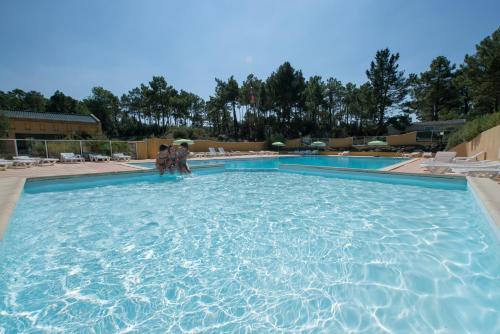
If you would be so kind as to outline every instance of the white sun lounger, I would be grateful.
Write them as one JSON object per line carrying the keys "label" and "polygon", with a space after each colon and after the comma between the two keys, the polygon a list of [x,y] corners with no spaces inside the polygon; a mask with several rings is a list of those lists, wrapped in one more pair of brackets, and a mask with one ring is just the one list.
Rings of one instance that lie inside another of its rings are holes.
{"label": "white sun lounger", "polygon": [[59,159],[47,158],[43,158],[24,156],[15,156],[13,158],[16,163],[18,163],[17,165],[25,164],[29,164],[43,167],[46,166],[51,166],[55,164],[58,160]]}
{"label": "white sun lounger", "polygon": [[17,156],[13,157],[13,167],[24,167],[26,168],[38,165],[41,159],[39,158],[32,158],[28,156]]}
{"label": "white sun lounger", "polygon": [[482,151],[478,153],[469,157],[457,157],[453,160],[456,161],[478,161],[478,157],[483,156],[484,156],[485,152],[483,151]]}
{"label": "white sun lounger", "polygon": [[448,165],[453,162],[456,156],[456,152],[448,152],[440,151],[435,154],[434,158],[429,159],[424,162],[420,164],[420,166],[427,169],[433,173],[442,173],[449,169]]}
{"label": "white sun lounger", "polygon": [[95,162],[109,162],[111,157],[103,155],[99,154],[89,154],[89,160]]}
{"label": "white sun lounger", "polygon": [[41,158],[36,157],[22,156],[14,156],[13,159],[14,161],[25,162],[32,162],[34,166],[35,165],[39,164]]}
{"label": "white sun lounger", "polygon": [[349,151],[345,151],[341,152],[337,155],[342,156],[346,156],[350,155],[351,152]]}
{"label": "white sun lounger", "polygon": [[474,160],[481,154],[481,152],[477,154],[466,159],[462,159],[458,160],[455,158],[450,162],[437,162],[431,161],[422,163],[421,166],[427,169],[432,172],[437,173],[442,173],[451,171],[455,170],[480,169],[492,168],[493,169],[500,167],[500,161],[481,160],[481,161]]}
{"label": "white sun lounger", "polygon": [[454,167],[450,169],[455,173],[468,175],[481,176],[494,177],[500,175],[500,164],[496,167],[486,167],[480,166],[458,167]]}
{"label": "white sun lounger", "polygon": [[60,160],[53,158],[42,158],[39,163],[39,166],[50,166],[54,165]]}
{"label": "white sun lounger", "polygon": [[74,154],[75,153],[60,153],[60,162],[63,163],[77,163],[84,162],[85,160],[82,156]]}
{"label": "white sun lounger", "polygon": [[214,147],[209,147],[208,157],[209,156],[218,156],[222,154],[218,152],[217,152]]}
{"label": "white sun lounger", "polygon": [[13,166],[13,162],[11,161],[5,160],[1,160],[0,158],[0,170],[3,170],[4,171],[9,167]]}
{"label": "white sun lounger", "polygon": [[126,155],[123,153],[115,153],[112,155],[112,159],[116,161],[129,161],[131,160],[131,156],[130,155]]}

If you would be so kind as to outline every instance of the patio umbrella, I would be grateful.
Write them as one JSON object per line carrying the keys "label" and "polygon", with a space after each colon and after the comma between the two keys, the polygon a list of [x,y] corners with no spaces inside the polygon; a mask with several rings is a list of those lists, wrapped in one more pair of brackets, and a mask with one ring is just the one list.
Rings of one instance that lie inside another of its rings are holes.
{"label": "patio umbrella", "polygon": [[320,141],[316,141],[312,143],[311,142],[311,146],[316,147],[324,147],[327,145],[324,142]]}
{"label": "patio umbrella", "polygon": [[387,146],[388,144],[388,143],[383,141],[375,140],[376,141],[372,141],[368,142],[368,145],[371,146]]}
{"label": "patio umbrella", "polygon": [[187,143],[189,145],[193,145],[194,143],[195,142],[189,139],[178,139],[173,142],[174,145],[181,145],[183,143]]}
{"label": "patio umbrella", "polygon": [[270,145],[278,147],[278,154],[279,152],[279,147],[282,147],[287,146],[283,143],[278,141],[276,142],[274,142]]}
{"label": "patio umbrella", "polygon": [[281,147],[286,146],[284,143],[277,141],[278,142],[273,142],[272,145],[273,146]]}

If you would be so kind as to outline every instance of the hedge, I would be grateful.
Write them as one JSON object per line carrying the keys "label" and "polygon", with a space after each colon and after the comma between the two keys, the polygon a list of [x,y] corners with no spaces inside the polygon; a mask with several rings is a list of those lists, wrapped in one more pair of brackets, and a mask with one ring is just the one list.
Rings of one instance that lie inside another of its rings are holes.
{"label": "hedge", "polygon": [[500,124],[500,112],[497,113],[489,114],[481,116],[473,120],[468,122],[462,127],[458,129],[454,132],[448,137],[447,145],[447,149],[450,149],[464,142],[471,140],[481,133]]}

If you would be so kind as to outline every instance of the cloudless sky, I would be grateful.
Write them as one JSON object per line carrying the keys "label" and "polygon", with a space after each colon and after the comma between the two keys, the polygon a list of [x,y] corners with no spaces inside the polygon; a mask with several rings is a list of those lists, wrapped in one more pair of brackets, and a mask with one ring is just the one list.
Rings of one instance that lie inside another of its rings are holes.
{"label": "cloudless sky", "polygon": [[306,76],[319,75],[325,78],[332,76],[344,82],[350,81],[359,84],[367,80],[365,72],[378,49],[389,47],[391,51],[400,53],[400,66],[407,73],[420,73],[426,69],[434,57],[442,54],[455,63],[461,63],[466,53],[473,54],[476,44],[500,26],[500,0],[494,0],[323,0],[254,0],[250,1],[194,0],[79,0],[1,0],[0,8],[0,90],[6,91],[16,88],[39,91],[48,97],[57,89],[78,99],[88,96],[93,86],[102,86],[119,96],[142,83],[147,83],[153,75],[163,75],[174,88],[187,90],[206,98],[214,92],[215,77],[225,79],[232,75],[241,83],[250,72],[264,79],[286,60]]}

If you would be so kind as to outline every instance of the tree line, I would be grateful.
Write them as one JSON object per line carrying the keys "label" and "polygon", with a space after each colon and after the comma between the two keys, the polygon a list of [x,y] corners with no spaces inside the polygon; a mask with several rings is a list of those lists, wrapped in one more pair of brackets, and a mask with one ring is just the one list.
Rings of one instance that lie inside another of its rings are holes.
{"label": "tree line", "polygon": [[399,66],[399,54],[386,49],[378,50],[366,73],[367,81],[359,86],[350,82],[344,83],[333,77],[324,79],[320,76],[304,77],[303,73],[288,62],[283,63],[267,79],[260,79],[251,73],[241,84],[232,76],[225,80],[217,79],[214,92],[206,101],[192,92],[174,89],[163,76],[154,76],[149,83],[140,85],[119,97],[102,87],[94,87],[89,97],[79,101],[57,90],[49,99],[38,92],[17,89],[7,92],[0,91],[0,109],[82,114],[92,113],[101,120],[103,129],[108,137],[125,138],[164,135],[175,130],[180,135],[194,138],[207,137],[216,137],[220,139],[255,140],[274,138],[294,138],[307,135],[315,137],[341,137],[355,135],[374,135],[383,134],[389,124],[403,131],[410,123],[412,114],[422,121],[446,120],[460,118],[472,119],[478,116],[499,111],[500,89],[500,28],[481,41],[472,55],[466,55],[462,64],[454,65],[445,56],[439,56],[432,60],[428,69],[419,74],[406,74]]}

